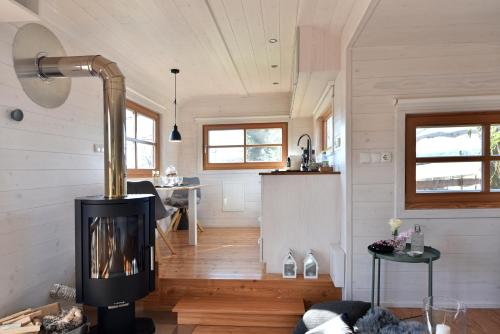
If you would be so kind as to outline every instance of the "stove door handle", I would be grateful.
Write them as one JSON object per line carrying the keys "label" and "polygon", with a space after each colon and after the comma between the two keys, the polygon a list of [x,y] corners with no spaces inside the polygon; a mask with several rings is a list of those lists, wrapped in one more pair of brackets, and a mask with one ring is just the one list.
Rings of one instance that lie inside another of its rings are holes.
{"label": "stove door handle", "polygon": [[154,271],[155,265],[154,267],[155,261],[155,257],[154,259],[155,254],[154,249],[154,245],[150,245],[152,246],[149,246],[150,250],[150,271]]}

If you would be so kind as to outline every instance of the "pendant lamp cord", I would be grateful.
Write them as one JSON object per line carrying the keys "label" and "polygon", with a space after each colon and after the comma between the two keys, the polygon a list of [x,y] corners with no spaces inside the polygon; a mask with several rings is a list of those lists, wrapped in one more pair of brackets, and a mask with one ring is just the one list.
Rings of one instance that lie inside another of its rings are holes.
{"label": "pendant lamp cord", "polygon": [[175,72],[174,77],[174,123],[176,126],[176,107],[177,103],[176,98],[176,78],[177,74]]}

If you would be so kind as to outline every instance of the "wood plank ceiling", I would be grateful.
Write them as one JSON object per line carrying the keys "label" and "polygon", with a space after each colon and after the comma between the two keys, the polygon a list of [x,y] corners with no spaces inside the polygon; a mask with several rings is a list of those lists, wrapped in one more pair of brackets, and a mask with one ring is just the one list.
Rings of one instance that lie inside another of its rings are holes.
{"label": "wood plank ceiling", "polygon": [[[178,99],[180,104],[192,98],[210,95],[247,95],[291,92],[292,61],[295,35],[297,25],[308,25],[323,28],[335,34],[340,33],[355,0],[104,0],[44,0],[39,3],[39,14],[66,41],[80,44],[82,49],[89,53],[98,53],[116,61],[126,75],[128,87],[161,105],[165,105],[172,100],[173,79],[169,69],[175,67],[182,69],[178,79]],[[273,38],[278,39],[276,43],[268,43]]]}
{"label": "wood plank ceiling", "polygon": [[472,43],[500,44],[500,0],[404,0],[381,0],[354,46],[359,47],[367,46],[410,45]]}

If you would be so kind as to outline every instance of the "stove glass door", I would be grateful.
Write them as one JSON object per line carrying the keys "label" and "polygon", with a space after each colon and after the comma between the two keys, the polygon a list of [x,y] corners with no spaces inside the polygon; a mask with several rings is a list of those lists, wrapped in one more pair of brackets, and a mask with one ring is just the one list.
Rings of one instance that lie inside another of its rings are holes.
{"label": "stove glass door", "polygon": [[144,224],[144,220],[143,216],[114,217],[95,217],[89,218],[90,252],[90,278],[95,279],[105,279],[118,277],[135,275],[145,270]]}

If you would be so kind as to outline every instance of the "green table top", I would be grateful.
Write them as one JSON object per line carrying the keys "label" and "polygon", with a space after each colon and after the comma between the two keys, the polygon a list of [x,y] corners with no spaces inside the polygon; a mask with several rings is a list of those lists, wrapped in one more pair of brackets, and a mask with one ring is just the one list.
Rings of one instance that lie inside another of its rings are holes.
{"label": "green table top", "polygon": [[419,256],[413,257],[406,254],[406,252],[410,250],[410,246],[408,243],[404,251],[405,253],[400,255],[393,253],[388,253],[384,254],[375,252],[368,249],[369,253],[377,258],[398,262],[413,263],[428,263],[430,259],[430,261],[434,261],[440,259],[440,251],[429,246],[425,246],[423,254]]}

